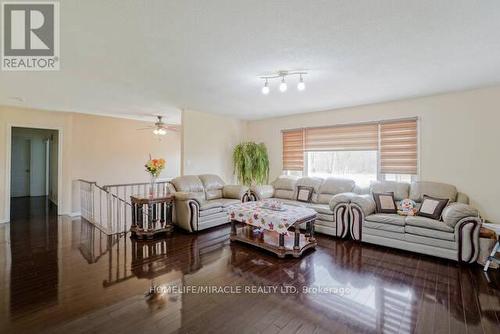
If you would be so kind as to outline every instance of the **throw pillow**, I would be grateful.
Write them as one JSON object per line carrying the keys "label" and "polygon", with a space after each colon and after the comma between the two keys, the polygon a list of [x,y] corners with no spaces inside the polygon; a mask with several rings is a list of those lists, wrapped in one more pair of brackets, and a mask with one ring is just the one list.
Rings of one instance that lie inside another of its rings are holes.
{"label": "throw pillow", "polygon": [[394,194],[393,192],[389,192],[387,193],[373,193],[373,197],[376,205],[376,212],[379,213],[383,213],[396,214],[397,212],[397,207],[394,198]]}
{"label": "throw pillow", "polygon": [[302,202],[307,202],[305,203],[311,202],[314,189],[313,187],[303,186],[298,186],[297,196],[296,200]]}
{"label": "throw pillow", "polygon": [[430,196],[424,195],[422,203],[420,208],[416,215],[429,218],[436,220],[440,220],[442,212],[447,205],[450,199],[435,198]]}

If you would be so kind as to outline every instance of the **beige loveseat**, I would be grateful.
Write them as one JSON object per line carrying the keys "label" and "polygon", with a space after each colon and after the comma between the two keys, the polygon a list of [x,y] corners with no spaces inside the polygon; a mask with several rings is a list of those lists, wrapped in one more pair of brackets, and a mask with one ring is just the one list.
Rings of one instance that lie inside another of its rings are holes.
{"label": "beige loveseat", "polygon": [[[394,182],[376,182],[371,185],[369,194],[364,195],[354,194],[348,194],[345,198],[349,201],[350,221],[350,234],[353,239],[365,242],[412,251],[468,263],[475,262],[479,253],[479,231],[481,223],[478,211],[469,205],[469,199],[465,194],[457,192],[456,187],[448,184],[432,182],[415,182],[411,184]],[[448,198],[449,202],[442,213],[442,218],[438,220],[417,216],[401,216],[397,214],[389,214],[375,213],[376,204],[371,194],[393,192],[396,202],[408,198],[420,205],[424,195],[440,198]]]}
{"label": "beige loveseat", "polygon": [[205,229],[227,223],[229,222],[227,208],[231,205],[239,203],[249,200],[248,193],[248,187],[237,185],[226,185],[219,176],[210,174],[202,175],[188,175],[175,178],[170,182],[175,199],[175,210],[174,223],[185,230],[191,232]]}
{"label": "beige loveseat", "polygon": [[[277,199],[287,204],[291,205],[309,207],[313,209],[317,212],[317,219],[315,223],[315,231],[333,236],[344,237],[348,234],[349,224],[349,201],[345,199],[344,193],[353,192],[355,189],[355,182],[351,180],[336,178],[328,178],[326,179],[307,177],[297,179],[292,177],[279,177],[270,185],[255,186],[251,188],[251,195],[253,200],[273,199]],[[309,187],[313,188],[313,192],[311,202],[307,203],[296,200],[298,187]]]}

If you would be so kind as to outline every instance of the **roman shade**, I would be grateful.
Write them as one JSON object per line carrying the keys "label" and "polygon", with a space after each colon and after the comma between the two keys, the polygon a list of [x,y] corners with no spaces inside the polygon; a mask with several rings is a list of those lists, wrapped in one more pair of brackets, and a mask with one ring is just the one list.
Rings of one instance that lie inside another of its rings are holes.
{"label": "roman shade", "polygon": [[418,166],[418,152],[417,147],[418,143],[417,130],[417,119],[412,120],[392,121],[382,122],[380,125],[380,173],[385,174],[417,174]]}
{"label": "roman shade", "polygon": [[302,171],[304,168],[304,129],[300,129],[294,130],[283,131],[283,170],[296,171]]}
{"label": "roman shade", "polygon": [[307,128],[305,130],[305,151],[350,151],[373,150],[378,150],[378,124],[372,123],[368,124],[333,126],[329,127]]}

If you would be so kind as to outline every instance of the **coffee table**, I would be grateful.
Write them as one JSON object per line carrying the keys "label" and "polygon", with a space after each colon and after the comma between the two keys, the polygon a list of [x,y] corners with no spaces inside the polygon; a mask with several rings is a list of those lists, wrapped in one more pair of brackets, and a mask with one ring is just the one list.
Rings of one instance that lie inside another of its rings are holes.
{"label": "coffee table", "polygon": [[[314,237],[314,225],[317,215],[316,211],[312,209],[303,207],[287,205],[283,205],[284,210],[280,211],[264,208],[262,200],[255,202],[248,202],[235,205],[228,208],[228,211],[231,222],[231,228],[230,241],[237,241],[252,245],[275,253],[278,257],[283,258],[288,255],[298,258],[308,249],[316,247],[317,243]],[[305,224],[305,233],[301,233],[300,227]],[[237,223],[244,223],[243,227],[236,227]],[[289,229],[292,229],[294,233],[290,233]]]}

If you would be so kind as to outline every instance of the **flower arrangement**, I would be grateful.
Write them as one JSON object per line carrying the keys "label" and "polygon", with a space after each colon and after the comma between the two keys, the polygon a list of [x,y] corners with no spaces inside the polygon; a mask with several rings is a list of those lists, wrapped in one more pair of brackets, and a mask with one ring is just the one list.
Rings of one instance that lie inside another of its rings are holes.
{"label": "flower arrangement", "polygon": [[161,172],[165,167],[165,160],[162,158],[156,159],[152,159],[150,154],[150,159],[146,162],[145,167],[147,172],[150,173],[152,177],[157,178],[161,173]]}

